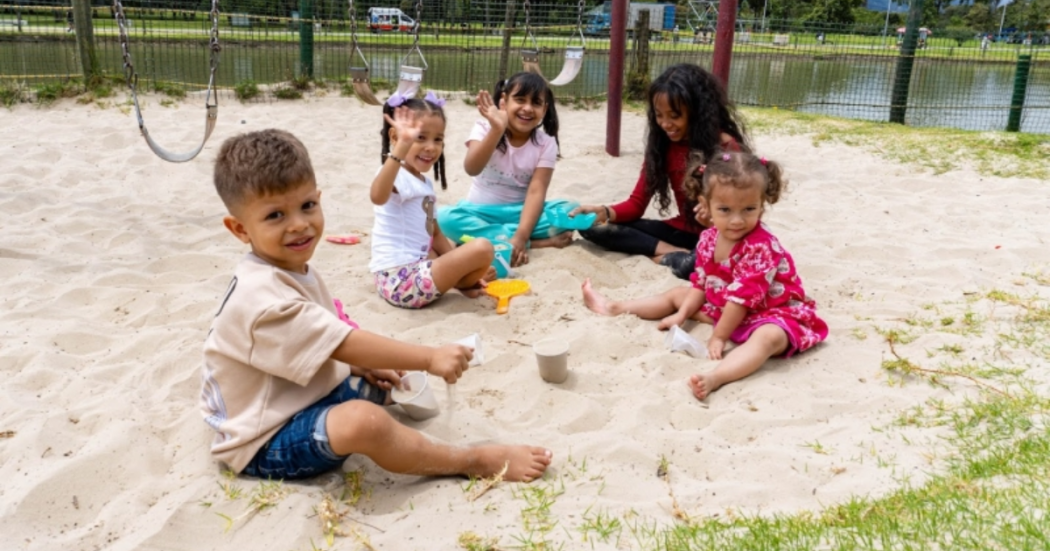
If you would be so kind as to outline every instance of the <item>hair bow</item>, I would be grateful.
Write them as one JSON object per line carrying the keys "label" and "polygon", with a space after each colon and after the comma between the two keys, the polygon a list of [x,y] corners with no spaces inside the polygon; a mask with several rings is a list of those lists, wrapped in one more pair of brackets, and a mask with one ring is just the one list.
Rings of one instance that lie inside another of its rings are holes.
{"label": "hair bow", "polygon": [[439,107],[444,107],[446,100],[437,96],[432,91],[428,91],[425,96],[424,100],[430,103]]}
{"label": "hair bow", "polygon": [[696,175],[703,175],[706,169],[706,164],[701,164],[696,167],[695,171],[694,171]]}
{"label": "hair bow", "polygon": [[760,157],[759,160],[760,164],[764,166],[765,166],[768,164],[768,160],[764,157]]}
{"label": "hair bow", "polygon": [[722,160],[727,162],[730,161],[731,157],[729,153],[724,153],[722,156]]}
{"label": "hair bow", "polygon": [[386,104],[392,107],[397,107],[403,105],[410,97],[403,95],[396,91],[387,99]]}

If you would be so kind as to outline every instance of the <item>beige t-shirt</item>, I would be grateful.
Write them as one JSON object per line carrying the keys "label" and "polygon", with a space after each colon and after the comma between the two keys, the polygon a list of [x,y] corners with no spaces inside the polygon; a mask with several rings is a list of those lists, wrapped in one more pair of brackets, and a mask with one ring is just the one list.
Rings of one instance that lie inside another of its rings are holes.
{"label": "beige t-shirt", "polygon": [[212,455],[236,472],[241,472],[262,446],[295,414],[327,395],[350,374],[349,365],[329,358],[353,329],[336,316],[332,298],[317,271],[309,267],[306,275],[289,272],[274,266],[249,253],[239,264],[206,339],[202,375],[201,407],[206,421],[217,433],[212,445]]}

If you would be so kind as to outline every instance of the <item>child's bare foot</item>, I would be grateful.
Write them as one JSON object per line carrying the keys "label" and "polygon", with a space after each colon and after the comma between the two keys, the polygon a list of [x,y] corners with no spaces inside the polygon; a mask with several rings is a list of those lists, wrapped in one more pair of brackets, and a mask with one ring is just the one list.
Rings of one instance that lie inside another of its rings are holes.
{"label": "child's bare foot", "polygon": [[566,231],[545,239],[533,240],[531,243],[532,248],[564,248],[572,243],[573,231]]}
{"label": "child's bare foot", "polygon": [[712,392],[716,391],[721,386],[721,382],[710,372],[706,373],[692,375],[687,382],[694,395],[699,400],[703,400]]}
{"label": "child's bare foot", "polygon": [[481,477],[490,477],[499,473],[507,465],[507,471],[503,476],[503,480],[515,482],[530,482],[541,476],[550,464],[552,455],[550,451],[544,448],[520,445],[514,446],[496,445],[478,446],[474,449],[477,455],[476,467],[473,472],[468,472],[463,474]]}
{"label": "child's bare foot", "polygon": [[599,314],[608,316],[612,314],[609,308],[608,300],[604,296],[593,289],[589,278],[587,278],[582,285],[583,298],[586,306],[592,311]]}
{"label": "child's bare foot", "polygon": [[482,279],[488,282],[496,280],[498,278],[496,268],[490,265],[487,270]]}

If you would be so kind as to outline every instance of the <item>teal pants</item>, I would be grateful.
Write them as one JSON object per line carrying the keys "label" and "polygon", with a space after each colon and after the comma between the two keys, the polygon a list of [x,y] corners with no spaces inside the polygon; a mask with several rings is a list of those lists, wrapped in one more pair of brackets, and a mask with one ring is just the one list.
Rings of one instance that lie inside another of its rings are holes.
{"label": "teal pants", "polygon": [[[460,244],[464,235],[476,238],[483,237],[495,242],[507,241],[514,235],[518,227],[524,204],[475,204],[464,200],[453,206],[439,209],[437,220],[442,232],[456,244]],[[568,220],[565,214],[576,207],[578,203],[565,200],[549,200],[544,203],[544,208],[530,236],[530,240],[545,239],[569,230],[589,227],[594,222],[594,215],[580,215]]]}

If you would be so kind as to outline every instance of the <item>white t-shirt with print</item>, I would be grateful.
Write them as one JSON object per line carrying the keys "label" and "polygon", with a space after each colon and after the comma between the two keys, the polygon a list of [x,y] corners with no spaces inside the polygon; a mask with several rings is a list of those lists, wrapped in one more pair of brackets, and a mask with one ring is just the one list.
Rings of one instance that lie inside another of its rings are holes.
{"label": "white t-shirt with print", "polygon": [[401,167],[394,182],[394,190],[385,204],[373,206],[374,214],[371,257],[369,271],[374,272],[408,264],[427,258],[433,240],[427,230],[427,212],[424,207],[429,201],[433,213],[433,204],[436,198],[432,180],[424,175],[422,180]]}
{"label": "white t-shirt with print", "polygon": [[[534,171],[538,168],[554,168],[559,150],[556,141],[541,129],[537,128],[533,137],[520,147],[513,147],[508,140],[506,152],[495,150],[482,172],[475,177],[466,200],[476,204],[520,204],[524,202]],[[487,120],[481,119],[474,124],[467,142],[483,140],[492,128]]]}

